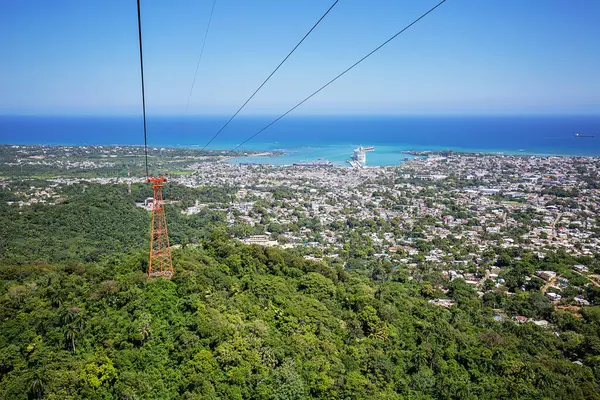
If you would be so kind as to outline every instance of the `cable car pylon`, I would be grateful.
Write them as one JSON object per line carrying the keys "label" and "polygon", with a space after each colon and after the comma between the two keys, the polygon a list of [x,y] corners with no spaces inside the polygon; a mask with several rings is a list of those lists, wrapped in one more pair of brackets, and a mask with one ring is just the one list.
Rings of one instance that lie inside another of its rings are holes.
{"label": "cable car pylon", "polygon": [[151,176],[147,177],[147,182],[152,183],[154,192],[152,206],[152,215],[150,245],[149,263],[148,270],[148,278],[161,277],[171,279],[174,272],[171,255],[163,196],[163,184],[167,181],[166,174],[157,177]]}
{"label": "cable car pylon", "polygon": [[142,103],[143,113],[144,149],[145,155],[145,166],[147,182],[152,184],[153,189],[152,216],[150,235],[150,249],[149,253],[148,278],[160,277],[172,279],[174,272],[172,261],[164,206],[163,191],[164,183],[167,182],[166,174],[157,177],[149,175],[146,118],[145,91],[144,78],[143,59],[142,36],[141,19],[140,0],[137,0],[137,9],[138,31],[140,63]]}

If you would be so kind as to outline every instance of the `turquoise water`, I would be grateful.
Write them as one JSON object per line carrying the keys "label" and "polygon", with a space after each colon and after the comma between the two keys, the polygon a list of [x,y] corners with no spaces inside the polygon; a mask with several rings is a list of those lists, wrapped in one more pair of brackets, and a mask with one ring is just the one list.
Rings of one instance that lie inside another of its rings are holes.
{"label": "turquoise water", "polygon": [[[350,156],[354,148],[360,146],[375,146],[375,151],[367,153],[367,165],[397,165],[405,156],[402,150],[447,150],[515,154],[600,156],[600,116],[462,116],[376,117],[372,116],[298,117],[289,116],[283,119],[240,148],[244,150],[284,151],[287,155],[280,157],[259,157],[247,159],[238,159],[233,162],[261,162],[279,165],[305,161],[315,161],[320,158],[342,166]],[[0,144],[139,145],[144,143],[141,117],[62,117],[0,116]],[[148,146],[202,148],[229,117],[154,117],[148,119]],[[270,117],[237,117],[208,148],[213,149],[231,150],[271,121]],[[595,136],[587,138],[576,138],[575,133]]]}
{"label": "turquoise water", "polygon": [[[286,155],[276,156],[259,156],[239,157],[228,160],[229,163],[249,163],[279,165],[289,165],[300,162],[316,162],[329,161],[336,165],[348,165],[346,161],[350,159],[356,147],[370,145],[368,144],[309,146],[302,146],[290,148],[277,148],[275,144],[257,143],[252,146],[257,150],[268,148],[272,151],[281,151]],[[504,149],[473,149],[457,147],[403,145],[377,145],[373,151],[367,153],[367,166],[383,166],[400,165],[406,158],[413,160],[414,156],[402,152],[405,151],[439,151],[451,149],[460,152],[472,152],[492,154],[519,155],[537,155],[541,156],[554,155],[564,155],[566,154],[550,153],[528,152],[523,149],[516,150]]]}
{"label": "turquoise water", "polygon": [[[279,165],[287,165],[299,162],[330,161],[335,165],[347,165],[346,162],[353,153],[354,148],[358,147],[358,145],[337,145],[315,146],[302,146],[290,149],[281,148],[286,154],[282,156],[270,157],[242,157],[229,160],[229,162],[238,163],[257,163]],[[401,149],[396,146],[377,146],[374,151],[367,153],[367,165],[374,166],[398,165],[405,157],[413,158],[411,155],[401,154]]]}

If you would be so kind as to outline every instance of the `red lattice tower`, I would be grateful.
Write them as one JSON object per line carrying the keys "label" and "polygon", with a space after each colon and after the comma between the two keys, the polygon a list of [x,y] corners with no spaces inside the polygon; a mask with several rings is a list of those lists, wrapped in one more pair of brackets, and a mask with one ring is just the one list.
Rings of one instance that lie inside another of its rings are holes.
{"label": "red lattice tower", "polygon": [[150,245],[150,258],[148,272],[148,278],[159,277],[163,277],[169,279],[173,276],[173,269],[164,206],[163,193],[163,183],[168,180],[164,174],[158,177],[148,176],[147,181],[153,184],[154,194],[152,206],[152,219]]}

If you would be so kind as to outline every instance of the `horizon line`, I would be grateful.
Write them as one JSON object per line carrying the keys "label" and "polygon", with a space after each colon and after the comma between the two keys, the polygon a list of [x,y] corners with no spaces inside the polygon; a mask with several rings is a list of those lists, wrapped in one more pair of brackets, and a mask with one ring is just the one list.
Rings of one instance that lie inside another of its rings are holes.
{"label": "horizon line", "polygon": [[[394,114],[390,113],[364,113],[297,114],[285,117],[286,119],[299,118],[341,118],[362,118],[367,117],[371,118],[376,117],[384,118],[403,117],[600,117],[600,112],[596,113],[588,113],[584,112],[576,113],[564,112],[566,113],[544,112],[533,112],[531,113],[398,113]],[[4,113],[0,112],[0,117],[42,117],[75,118],[141,118],[143,114],[131,113],[75,113],[71,114],[67,113]],[[160,113],[156,114],[148,115],[149,118],[181,118],[185,119],[200,118],[228,118],[231,114],[222,114],[218,113],[210,114],[177,114]],[[266,114],[262,114],[242,115],[237,118],[277,118],[277,114]]]}

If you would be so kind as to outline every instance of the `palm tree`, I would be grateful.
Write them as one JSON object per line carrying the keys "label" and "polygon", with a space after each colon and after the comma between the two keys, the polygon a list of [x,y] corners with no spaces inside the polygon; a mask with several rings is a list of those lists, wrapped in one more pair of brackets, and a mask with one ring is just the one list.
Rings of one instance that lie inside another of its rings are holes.
{"label": "palm tree", "polygon": [[36,372],[31,381],[30,381],[28,393],[28,398],[34,398],[32,399],[42,398],[45,390],[46,384],[45,380],[42,375]]}
{"label": "palm tree", "polygon": [[142,338],[142,342],[146,341],[150,336],[151,334],[151,321],[150,316],[146,315],[144,315],[141,321],[139,326],[140,334]]}
{"label": "palm tree", "polygon": [[67,341],[73,351],[73,353],[76,349],[76,340],[78,333],[78,329],[73,325],[69,325],[66,330],[65,335]]}

